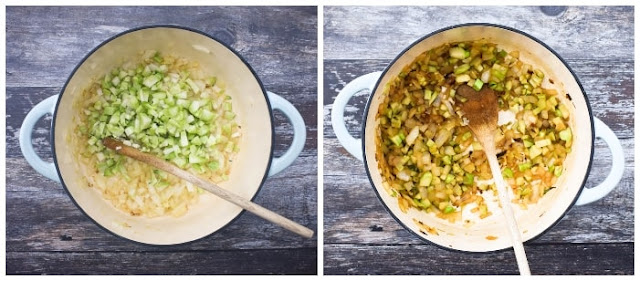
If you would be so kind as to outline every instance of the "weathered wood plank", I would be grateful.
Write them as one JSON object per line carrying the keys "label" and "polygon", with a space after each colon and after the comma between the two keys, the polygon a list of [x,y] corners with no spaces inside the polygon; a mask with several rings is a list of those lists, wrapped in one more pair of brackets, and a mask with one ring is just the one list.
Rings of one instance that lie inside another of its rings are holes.
{"label": "weathered wood plank", "polygon": [[[7,206],[7,251],[155,251],[233,249],[271,249],[305,247],[314,247],[317,243],[316,238],[310,239],[301,238],[246,212],[237,220],[215,234],[192,244],[163,248],[134,244],[114,236],[101,229],[88,219],[71,201],[61,185],[36,174],[25,160],[8,158],[7,163]],[[293,166],[272,178],[268,179],[256,198],[255,202],[314,230],[317,228],[316,174],[307,172],[316,170],[317,157],[303,157],[295,161]],[[283,198],[287,198],[285,205]]]}
{"label": "weathered wood plank", "polygon": [[[330,112],[337,93],[349,82],[360,75],[381,70],[401,51],[420,37],[441,28],[466,22],[486,22],[497,23],[523,30],[548,44],[564,58],[580,79],[591,103],[594,114],[610,126],[622,141],[627,161],[622,181],[613,192],[602,200],[585,206],[573,207],[561,222],[540,238],[527,244],[527,251],[534,274],[633,274],[634,224],[633,220],[634,174],[634,108],[633,7],[570,7],[558,16],[548,16],[542,13],[539,7],[461,7],[457,6],[385,7],[362,7],[340,6],[324,8],[324,87],[323,112],[324,188],[325,274],[514,274],[518,271],[511,251],[473,255],[447,251],[425,243],[411,235],[392,219],[375,196],[361,163],[347,153],[335,138],[330,121]],[[366,90],[355,96],[346,108],[346,122],[348,130],[357,138],[360,134],[364,106],[369,95]],[[592,171],[586,186],[593,186],[608,173],[610,162],[609,153],[601,141],[597,141]]]}
{"label": "weathered wood plank", "polygon": [[123,31],[136,27],[148,25],[169,24],[185,26],[203,31],[230,45],[241,53],[262,79],[266,87],[273,91],[278,90],[269,87],[275,85],[302,86],[315,88],[317,47],[317,7],[7,7],[7,87],[61,87],[74,67],[86,53],[103,41]]}
{"label": "weathered wood plank", "polygon": [[315,247],[307,248],[267,250],[251,250],[202,251],[184,252],[179,251],[167,252],[81,252],[7,252],[6,270],[7,274],[112,274],[191,274],[293,274],[317,274],[317,251]]}
{"label": "weathered wood plank", "polygon": [[[613,130],[619,138],[633,138],[634,126],[634,63],[633,59],[581,59],[579,60],[568,60],[569,64],[577,74],[588,96],[594,115],[599,118]],[[360,76],[371,72],[383,70],[391,60],[324,60],[324,95],[323,99],[324,109],[324,137],[335,137],[331,124],[330,113],[334,99],[347,83]],[[351,100],[346,108],[345,117],[347,127],[354,136],[359,136],[365,107],[370,91],[361,91]]]}
{"label": "weathered wood plank", "polygon": [[[517,265],[512,251],[504,251],[489,253],[465,253],[451,251],[439,248],[433,245],[386,245],[375,247],[370,247],[363,245],[344,244],[338,245],[325,245],[324,264],[324,274],[328,275],[345,274],[425,274],[436,275],[453,274],[457,275],[518,274]],[[529,245],[525,246],[532,274],[539,275],[602,275],[617,274],[634,275],[634,243],[616,243],[614,244],[561,244]]]}
{"label": "weathered wood plank", "polygon": [[379,7],[326,6],[324,10],[324,60],[343,59],[391,59],[407,46],[421,37],[441,28],[463,23],[480,22],[497,23],[525,31],[549,45],[566,59],[585,58],[633,58],[634,7],[616,7],[572,6],[559,16],[546,16],[538,7],[528,6],[489,7],[459,6],[401,6]]}
{"label": "weathered wood plank", "polygon": [[[387,213],[376,196],[365,173],[363,164],[351,156],[341,147],[336,139],[324,139],[324,239],[326,244],[341,243],[362,243],[379,245],[392,244],[422,244],[424,243],[405,230]],[[601,200],[584,206],[573,206],[560,223],[531,243],[565,243],[589,243],[634,242],[634,174],[634,160],[631,152],[627,157],[623,179],[613,191]],[[611,160],[606,147],[598,140],[596,148],[596,155],[601,155],[595,159],[585,187],[589,188],[598,184],[609,172]],[[622,141],[624,147],[633,145],[633,140]]]}
{"label": "weathered wood plank", "polygon": [[[137,245],[111,235],[96,226],[73,205],[61,186],[37,174],[23,159],[18,146],[18,133],[26,113],[38,102],[59,92],[71,71],[84,55],[100,43],[124,30],[145,25],[174,24],[201,30],[232,46],[247,60],[268,90],[281,95],[299,110],[307,126],[307,137],[304,150],[293,166],[266,181],[255,201],[312,229],[317,227],[317,7],[8,7],[7,12],[7,129],[7,246],[7,272],[24,274],[71,273],[129,273],[200,274],[231,273],[284,274],[316,274],[317,239],[302,239],[247,213],[214,235],[190,244],[165,248]],[[279,156],[289,147],[292,137],[291,127],[280,113],[276,112],[274,154]],[[35,150],[46,159],[51,160],[49,138],[50,116],[38,122],[34,132]]]}

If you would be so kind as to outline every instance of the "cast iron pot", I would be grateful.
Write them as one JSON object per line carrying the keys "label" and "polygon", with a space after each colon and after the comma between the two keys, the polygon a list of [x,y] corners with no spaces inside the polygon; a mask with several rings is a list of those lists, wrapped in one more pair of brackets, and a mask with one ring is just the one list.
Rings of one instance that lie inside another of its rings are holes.
{"label": "cast iron pot", "polygon": [[[35,170],[53,180],[61,182],[73,202],[94,222],[111,233],[130,240],[146,244],[163,245],[180,244],[208,236],[231,222],[242,213],[243,209],[208,193],[202,194],[198,203],[189,209],[185,216],[177,218],[169,217],[153,218],[135,217],[116,209],[93,188],[88,187],[72,155],[73,148],[65,138],[74,129],[72,103],[92,81],[128,60],[137,61],[144,50],[154,50],[199,62],[204,74],[216,76],[227,84],[226,93],[232,96],[233,107],[243,134],[239,143],[240,149],[234,161],[228,181],[219,185],[249,199],[253,199],[268,176],[278,173],[291,164],[302,151],[306,137],[304,121],[293,105],[278,95],[266,91],[254,70],[235,50],[205,33],[187,28],[172,26],[152,26],[138,28],[120,33],[96,47],[76,66],[59,95],[51,96],[37,105],[27,114],[20,131],[20,147],[26,159]],[[31,143],[31,134],[36,121],[46,114],[53,114],[51,138],[54,163],[47,163],[37,156]],[[293,125],[294,137],[290,148],[280,158],[273,158],[274,130],[273,109],[283,112]]]}
{"label": "cast iron pot", "polygon": [[[485,252],[499,250],[511,247],[510,237],[503,217],[502,210],[498,207],[491,208],[492,215],[484,219],[474,218],[469,225],[462,222],[451,223],[421,211],[412,208],[406,213],[400,211],[396,198],[389,195],[384,189],[376,158],[375,135],[378,124],[376,117],[377,109],[384,99],[383,93],[385,85],[399,74],[403,67],[411,63],[421,53],[446,43],[484,39],[496,44],[507,51],[519,50],[521,60],[543,70],[547,77],[552,77],[554,84],[545,79],[543,87],[557,89],[559,93],[570,94],[571,100],[563,94],[558,95],[561,101],[569,106],[571,114],[570,126],[574,134],[574,141],[571,153],[565,159],[563,173],[556,183],[556,188],[551,190],[535,204],[529,206],[528,210],[521,210],[518,206],[514,206],[515,214],[524,242],[530,240],[540,235],[560,220],[572,205],[583,205],[597,200],[608,194],[620,181],[624,168],[624,160],[622,148],[619,141],[610,128],[598,119],[593,117],[587,97],[577,77],[562,58],[549,47],[535,38],[521,31],[502,26],[490,24],[463,24],[442,29],[425,36],[412,44],[398,55],[383,71],[364,75],[347,84],[334,101],[332,112],[332,125],[337,138],[347,151],[364,163],[368,176],[376,194],[389,213],[406,229],[420,238],[446,248],[463,251],[476,252]],[[602,183],[590,189],[583,189],[588,175],[593,157],[594,138],[598,137],[605,141],[612,152],[612,168],[610,173]],[[369,88],[372,93],[368,100],[363,119],[362,140],[353,138],[347,131],[344,120],[344,109],[349,99],[356,93]],[[436,229],[437,235],[423,230],[415,223],[414,219]],[[487,238],[491,236],[497,237],[494,241]]]}

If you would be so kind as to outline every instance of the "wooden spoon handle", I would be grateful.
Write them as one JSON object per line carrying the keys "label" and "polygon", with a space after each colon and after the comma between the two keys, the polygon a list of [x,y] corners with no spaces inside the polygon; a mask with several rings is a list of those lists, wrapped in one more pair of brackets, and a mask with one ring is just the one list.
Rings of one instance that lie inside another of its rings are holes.
{"label": "wooden spoon handle", "polygon": [[311,229],[305,227],[282,216],[263,207],[232,192],[222,188],[215,184],[203,178],[181,169],[166,161],[150,154],[142,152],[132,147],[128,146],[117,140],[110,138],[105,138],[102,143],[108,148],[113,149],[116,153],[127,156],[155,167],[161,170],[165,171],[194,184],[216,195],[221,198],[238,206],[250,212],[271,222],[297,234],[310,239],[314,233]]}
{"label": "wooden spoon handle", "polygon": [[519,270],[521,275],[531,275],[530,269],[524,248],[521,236],[511,205],[508,195],[508,187],[502,176],[500,167],[496,157],[495,150],[492,146],[488,148],[485,145],[485,150],[492,173],[495,184],[498,192],[498,196],[506,219],[510,234]]}

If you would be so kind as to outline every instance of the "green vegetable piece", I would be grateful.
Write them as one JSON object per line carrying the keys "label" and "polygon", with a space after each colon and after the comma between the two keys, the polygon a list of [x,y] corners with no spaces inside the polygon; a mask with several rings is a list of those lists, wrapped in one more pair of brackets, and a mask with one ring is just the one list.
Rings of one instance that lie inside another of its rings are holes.
{"label": "green vegetable piece", "polygon": [[422,208],[425,209],[429,208],[431,205],[430,201],[428,199],[424,198],[425,199],[420,199],[414,198],[413,200],[414,202],[417,206]]}
{"label": "green vegetable piece", "polygon": [[542,152],[542,151],[538,146],[534,145],[529,148],[529,158],[532,159],[533,159],[543,153]]}
{"label": "green vegetable piece", "polygon": [[468,186],[472,186],[474,182],[474,175],[470,173],[465,173],[465,175],[463,179],[463,184]]}
{"label": "green vegetable piece", "polygon": [[454,207],[450,205],[449,205],[444,209],[444,213],[447,214],[451,213],[455,211],[455,207]]}
{"label": "green vegetable piece", "polygon": [[187,162],[187,160],[181,157],[177,157],[172,160],[178,167],[183,168],[186,166]]}
{"label": "green vegetable piece", "polygon": [[189,155],[189,163],[193,164],[196,163],[202,163],[206,162],[206,159],[202,157],[196,155],[192,153],[192,154]]}
{"label": "green vegetable piece", "polygon": [[462,48],[460,47],[454,47],[450,49],[449,52],[450,57],[460,59],[464,59],[470,55],[469,53]]}
{"label": "green vegetable piece", "polygon": [[464,134],[463,134],[461,138],[462,138],[462,141],[465,141],[471,137],[472,135],[471,131],[468,131]]}
{"label": "green vegetable piece", "polygon": [[159,52],[156,52],[153,58],[154,61],[158,63],[162,63],[163,62],[163,58],[161,56]]}
{"label": "green vegetable piece", "polygon": [[207,121],[207,122],[213,120],[215,115],[214,114],[214,113],[209,110],[205,108],[200,111],[200,113],[198,117],[202,120]]}
{"label": "green vegetable piece", "polygon": [[556,177],[560,177],[562,174],[563,170],[562,166],[557,166],[555,167],[553,172]]}
{"label": "green vegetable piece", "polygon": [[534,143],[530,140],[529,139],[525,139],[524,141],[523,139],[524,146],[527,148],[531,147],[531,145],[532,147]]}
{"label": "green vegetable piece", "polygon": [[428,172],[425,172],[421,177],[419,182],[419,186],[426,186],[424,187],[431,185],[431,184],[433,177],[432,173]]}
{"label": "green vegetable piece", "polygon": [[[143,84],[147,87],[150,88],[154,86],[157,83],[162,80],[162,75],[160,74],[154,74],[156,75],[151,75],[147,77],[143,80]],[[143,100],[142,97],[141,100]]]}
{"label": "green vegetable piece", "polygon": [[570,141],[572,138],[572,132],[570,128],[566,128],[566,129],[559,132],[559,134],[558,134],[560,139],[566,141]]}
{"label": "green vegetable piece", "polygon": [[476,79],[474,83],[472,88],[477,91],[480,91],[484,83],[480,79]]}
{"label": "green vegetable piece", "polygon": [[215,86],[215,85],[217,81],[217,77],[211,77],[211,78],[207,80],[207,85],[211,86],[211,87]]}
{"label": "green vegetable piece", "polygon": [[452,174],[448,174],[445,179],[445,183],[450,183],[454,181],[455,180],[455,176]]}
{"label": "green vegetable piece", "polygon": [[470,65],[466,63],[459,66],[454,70],[454,74],[458,75],[464,73],[470,69]]}
{"label": "green vegetable piece", "polygon": [[509,168],[505,168],[502,173],[504,178],[513,178],[514,176],[513,171]]}
{"label": "green vegetable piece", "polygon": [[180,135],[180,146],[183,147],[187,146],[189,143],[186,132],[184,131],[182,131]]}
{"label": "green vegetable piece", "polygon": [[206,165],[213,171],[214,171],[218,169],[219,169],[219,164],[216,160],[210,162]]}
{"label": "green vegetable piece", "polygon": [[446,156],[442,157],[442,162],[447,165],[451,165],[452,157],[449,155],[444,155]]}
{"label": "green vegetable piece", "polygon": [[424,98],[426,101],[430,101],[431,97],[433,93],[433,91],[429,89],[425,89],[424,92]]}
{"label": "green vegetable piece", "polygon": [[188,78],[185,81],[193,91],[194,93],[199,94],[201,89],[199,88],[195,82]]}
{"label": "green vegetable piece", "polygon": [[398,134],[394,136],[389,139],[397,146],[402,146],[402,143],[403,139],[401,134]]}
{"label": "green vegetable piece", "polygon": [[524,162],[526,163],[519,164],[518,167],[519,171],[522,172],[523,172],[530,169],[532,165],[530,162]]}

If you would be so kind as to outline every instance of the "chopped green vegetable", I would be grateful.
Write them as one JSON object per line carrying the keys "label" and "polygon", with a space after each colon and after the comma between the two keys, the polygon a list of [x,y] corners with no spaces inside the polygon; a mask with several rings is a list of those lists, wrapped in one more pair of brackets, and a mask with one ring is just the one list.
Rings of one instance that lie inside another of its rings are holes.
{"label": "chopped green vegetable", "polygon": [[[498,93],[499,121],[494,139],[504,177],[517,198],[514,202],[522,205],[535,203],[557,179],[556,173],[562,173],[561,167],[571,150],[573,136],[569,128],[570,108],[563,104],[564,98],[555,88],[543,88],[542,83],[547,79],[543,71],[521,60],[519,50],[504,51],[501,46],[482,40],[477,41],[446,43],[416,55],[415,60],[398,71],[399,75],[390,78],[384,88],[381,102],[377,109],[377,129],[375,136],[377,167],[380,171],[387,189],[394,194],[402,211],[407,213],[407,208],[414,207],[454,223],[461,216],[443,216],[443,214],[458,211],[467,204],[476,203],[477,207],[472,210],[481,219],[491,215],[486,204],[476,195],[493,187],[486,184],[477,185],[477,181],[491,178],[490,168],[481,144],[474,137],[468,126],[470,121],[466,118],[461,106],[469,100],[455,93],[459,85],[465,84],[479,91],[488,86]],[[424,208],[427,200],[430,207]]]}
{"label": "chopped green vegetable", "polygon": [[401,146],[402,144],[403,139],[403,135],[399,134],[396,135],[392,137],[391,136],[391,141],[397,146]]}
{"label": "chopped green vegetable", "polygon": [[455,180],[455,176],[452,174],[448,174],[445,179],[445,183],[451,183]]}
{"label": "chopped green vegetable", "polygon": [[221,88],[212,89],[218,80],[214,77],[204,80],[192,79],[187,71],[175,71],[163,63],[168,61],[157,52],[144,64],[140,65],[135,69],[114,69],[110,74],[105,76],[97,94],[98,99],[84,110],[87,124],[80,126],[88,129],[80,130],[88,139],[88,151],[99,156],[100,161],[110,164],[98,165],[99,171],[106,176],[128,173],[121,161],[115,163],[119,156],[105,148],[99,141],[106,137],[119,138],[145,152],[150,152],[174,163],[181,168],[191,168],[197,172],[204,173],[208,169],[214,171],[220,168],[219,163],[210,159],[221,153],[229,153],[237,150],[237,145],[232,141],[238,130],[230,99]]}
{"label": "chopped green vegetable", "polygon": [[522,172],[523,172],[530,169],[532,165],[530,162],[524,162],[526,163],[519,164],[518,167],[519,171]]}
{"label": "chopped green vegetable", "polygon": [[477,91],[480,91],[481,90],[484,83],[480,79],[476,79],[473,85],[473,89]]}
{"label": "chopped green vegetable", "polygon": [[563,172],[562,166],[557,166],[555,167],[553,172],[556,177],[560,177],[562,173],[562,170]]}
{"label": "chopped green vegetable", "polygon": [[464,179],[463,180],[463,184],[469,186],[473,185],[474,181],[474,175],[469,173],[465,173]]}
{"label": "chopped green vegetable", "polygon": [[419,186],[429,186],[431,183],[433,179],[433,177],[432,173],[428,172],[425,172],[421,177],[419,182]]}
{"label": "chopped green vegetable", "polygon": [[455,211],[455,207],[454,207],[450,205],[449,204],[446,208],[445,206],[444,213],[447,214],[451,213]]}
{"label": "chopped green vegetable", "polygon": [[513,178],[514,176],[513,171],[509,168],[505,168],[502,173],[504,178]]}
{"label": "chopped green vegetable", "polygon": [[529,158],[532,159],[542,154],[542,150],[536,145],[529,147]]}
{"label": "chopped green vegetable", "polygon": [[566,141],[570,141],[572,138],[572,133],[570,128],[566,128],[565,130],[559,132],[559,138],[562,140]]}
{"label": "chopped green vegetable", "polygon": [[469,53],[462,48],[460,47],[454,47],[449,50],[449,54],[452,58],[463,59],[467,58],[469,55]]}

